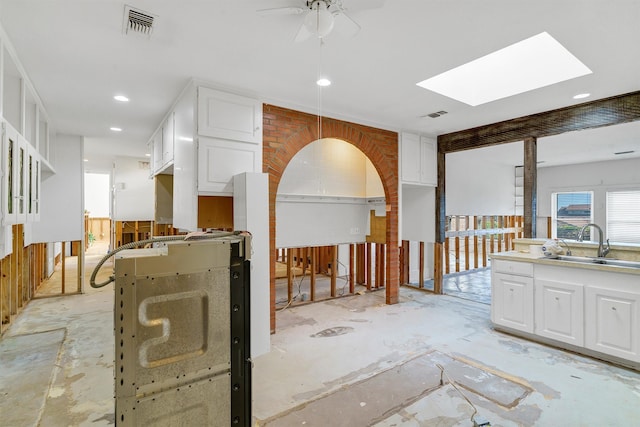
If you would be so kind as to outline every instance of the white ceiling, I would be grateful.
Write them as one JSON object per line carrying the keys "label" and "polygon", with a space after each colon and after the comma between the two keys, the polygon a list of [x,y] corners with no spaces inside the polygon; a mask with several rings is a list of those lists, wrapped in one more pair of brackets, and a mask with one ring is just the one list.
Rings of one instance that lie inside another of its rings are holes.
{"label": "white ceiling", "polygon": [[[303,4],[304,0],[128,0],[127,4],[158,16],[152,38],[123,34],[122,25],[125,2],[110,0],[0,0],[0,20],[59,133],[85,135],[89,170],[114,152],[121,155],[144,156],[145,144],[182,89],[194,77],[233,91],[257,96],[266,102],[315,113],[318,107],[316,80],[319,65],[334,83],[322,92],[322,114],[397,131],[413,131],[433,136],[579,103],[572,96],[586,91],[592,94],[586,101],[640,90],[640,0],[534,0],[530,1],[496,0],[342,0],[350,15],[363,29],[353,38],[342,37],[337,30],[327,38],[321,56],[318,40],[292,41],[302,21],[301,15],[263,16],[255,12],[259,9]],[[416,86],[422,80],[544,31],[549,33],[592,70],[593,74],[473,108]],[[127,104],[116,103],[111,97],[117,93],[124,93],[132,100]],[[632,139],[624,143],[640,150],[635,126]],[[422,117],[442,109],[449,113],[436,119]],[[111,125],[125,129],[117,135],[109,130]],[[591,155],[600,151],[580,150]],[[607,136],[607,144],[615,143]]]}

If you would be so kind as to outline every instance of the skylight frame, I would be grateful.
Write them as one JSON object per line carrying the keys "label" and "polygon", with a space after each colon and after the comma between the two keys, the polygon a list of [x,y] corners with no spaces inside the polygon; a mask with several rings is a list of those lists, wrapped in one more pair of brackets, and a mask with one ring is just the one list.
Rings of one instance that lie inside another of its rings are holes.
{"label": "skylight frame", "polygon": [[472,106],[476,106],[534,90],[590,74],[593,72],[546,31],[529,38],[417,83],[418,86]]}

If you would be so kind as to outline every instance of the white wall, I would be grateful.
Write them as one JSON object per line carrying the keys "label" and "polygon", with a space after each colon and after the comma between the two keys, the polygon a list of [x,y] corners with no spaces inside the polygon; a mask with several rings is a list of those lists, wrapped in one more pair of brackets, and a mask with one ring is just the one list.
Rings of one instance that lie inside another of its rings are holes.
{"label": "white wall", "polygon": [[85,189],[84,193],[85,205],[85,210],[89,212],[89,216],[92,217],[102,218],[110,216],[109,205],[110,207],[110,175],[106,174],[89,173],[85,173]]}
{"label": "white wall", "polygon": [[154,220],[154,181],[149,178],[149,168],[143,168],[144,164],[148,165],[150,160],[127,157],[117,157],[114,163],[114,172],[113,176],[114,188],[114,204],[113,219],[119,221]]}
{"label": "white wall", "polygon": [[[367,157],[353,145],[344,141],[335,139],[324,139],[308,145],[297,153],[286,168],[279,185],[276,203],[276,247],[320,246],[345,243],[364,242],[369,230],[369,210],[376,210],[378,215],[384,214],[384,189],[377,172]],[[370,203],[368,199],[377,199]]]}
{"label": "white wall", "polygon": [[52,165],[57,173],[47,176],[43,175],[41,191],[40,221],[32,224],[29,243],[36,243],[70,241],[82,240],[84,231],[83,174],[83,138],[79,136],[57,135],[55,144],[50,147],[51,153]]}
{"label": "white wall", "polygon": [[513,143],[446,154],[446,215],[515,215],[515,166],[523,163],[523,143]]}
{"label": "white wall", "polygon": [[599,162],[540,168],[538,170],[537,192],[538,214],[537,230],[539,237],[546,237],[546,218],[552,215],[551,194],[555,192],[580,191],[594,191],[594,209],[593,214],[594,222],[604,227],[606,223],[606,192],[620,190],[640,190],[640,158]]}

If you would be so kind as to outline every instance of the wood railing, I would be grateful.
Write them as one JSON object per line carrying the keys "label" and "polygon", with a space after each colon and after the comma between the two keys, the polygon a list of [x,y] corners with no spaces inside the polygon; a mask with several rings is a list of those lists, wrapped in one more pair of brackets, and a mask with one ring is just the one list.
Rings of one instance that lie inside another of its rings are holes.
{"label": "wood railing", "polygon": [[492,253],[513,250],[513,239],[523,237],[523,216],[447,216],[447,227],[444,244],[443,274],[447,274],[486,267],[488,263],[488,256]]}
{"label": "wood railing", "polygon": [[[411,265],[411,249],[412,241],[402,240],[400,248],[400,283],[404,285],[410,285],[425,289],[425,274],[426,264],[425,255],[428,249],[433,253],[433,271],[430,276],[434,279],[426,288],[437,293],[441,292],[440,285],[443,275],[468,271],[487,267],[489,263],[489,257],[492,253],[513,250],[513,239],[523,237],[523,216],[447,216],[447,224],[446,237],[444,243],[436,243],[416,242],[418,252],[417,261],[418,265]],[[409,271],[417,269],[418,273],[417,283],[411,283]]]}

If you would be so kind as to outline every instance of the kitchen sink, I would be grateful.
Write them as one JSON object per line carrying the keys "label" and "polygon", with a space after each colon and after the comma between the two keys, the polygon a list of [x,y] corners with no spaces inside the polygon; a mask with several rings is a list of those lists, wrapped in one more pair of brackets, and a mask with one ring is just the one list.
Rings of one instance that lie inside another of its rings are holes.
{"label": "kitchen sink", "polygon": [[580,256],[562,255],[558,255],[553,257],[542,257],[548,259],[553,259],[572,262],[591,264],[599,264],[615,266],[634,268],[640,268],[640,261],[632,261],[615,259],[611,259],[599,257],[586,257]]}

